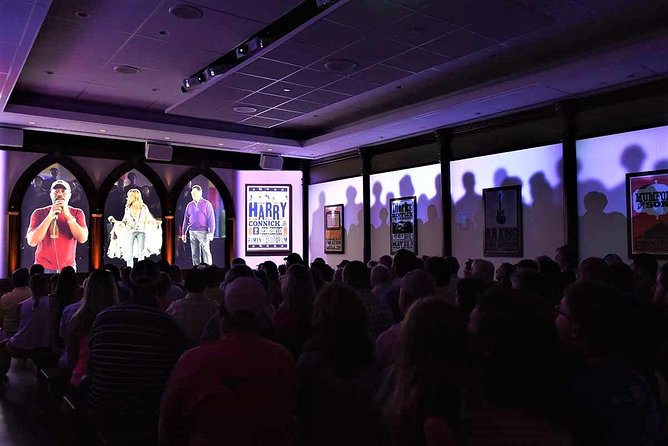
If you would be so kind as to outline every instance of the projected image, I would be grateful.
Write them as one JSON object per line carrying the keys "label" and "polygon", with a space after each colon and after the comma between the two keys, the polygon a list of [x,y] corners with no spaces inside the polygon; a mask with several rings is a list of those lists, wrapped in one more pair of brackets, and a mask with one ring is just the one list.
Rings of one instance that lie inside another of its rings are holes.
{"label": "projected image", "polygon": [[120,266],[127,266],[132,267],[136,261],[148,258],[155,260],[160,258],[162,243],[162,212],[159,199],[152,184],[144,175],[134,170],[125,174],[114,183],[105,203],[104,216],[107,223],[105,250],[105,261]]}
{"label": "projected image", "polygon": [[220,194],[212,182],[202,175],[198,175],[182,190],[177,203],[175,219],[176,223],[175,263],[184,269],[200,264],[215,265],[225,268],[225,236],[226,217],[224,205]]}
{"label": "projected image", "polygon": [[21,217],[24,238],[21,245],[21,267],[29,267],[34,263],[44,265],[46,273],[55,273],[68,266],[82,272],[87,272],[89,267],[89,254],[87,216],[89,212],[88,200],[80,184],[68,170],[56,163],[46,168],[33,179],[23,199]]}

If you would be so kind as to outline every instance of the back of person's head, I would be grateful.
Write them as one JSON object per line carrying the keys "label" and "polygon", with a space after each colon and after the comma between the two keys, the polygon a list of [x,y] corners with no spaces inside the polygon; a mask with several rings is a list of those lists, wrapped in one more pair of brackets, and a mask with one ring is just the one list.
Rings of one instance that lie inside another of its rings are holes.
{"label": "back of person's head", "polygon": [[653,299],[654,304],[660,306],[664,306],[668,305],[668,263],[665,263],[658,272],[656,282],[655,289],[655,293]]}
{"label": "back of person's head", "polygon": [[429,257],[424,263],[424,268],[432,278],[434,282],[437,287],[445,287],[449,284],[451,275],[450,270],[450,266],[445,258],[441,257]]}
{"label": "back of person's head", "polygon": [[133,268],[128,266],[124,266],[120,268],[121,281],[122,280],[125,284],[130,285],[130,276],[132,269]]}
{"label": "back of person's head", "polygon": [[161,270],[159,280],[157,294],[160,299],[166,297],[172,286],[172,281],[171,276],[167,273]]}
{"label": "back of person's head", "polygon": [[218,288],[222,280],[222,274],[220,268],[214,265],[207,265],[204,269],[204,280],[206,288]]}
{"label": "back of person's head", "polygon": [[620,263],[624,263],[620,256],[617,254],[613,253],[609,253],[603,257],[603,260],[610,265]]}
{"label": "back of person's head", "polygon": [[192,269],[188,270],[185,282],[185,286],[188,292],[195,293],[199,293],[203,292],[206,287],[206,276],[205,271],[199,268],[193,267]]}
{"label": "back of person's head", "polygon": [[323,283],[332,281],[335,272],[334,269],[327,264],[323,262],[313,262],[311,268],[311,270],[314,275],[317,270]]}
{"label": "back of person's head", "polygon": [[267,302],[267,297],[266,292],[262,285],[253,277],[239,277],[225,287],[223,303],[220,308],[220,315],[223,321],[223,331],[249,331],[256,332],[263,329],[263,325],[268,319],[266,312]]}
{"label": "back of person's head", "polygon": [[28,268],[19,268],[12,273],[12,283],[14,287],[27,287],[29,283],[30,276]]}
{"label": "back of person's head", "polygon": [[182,283],[183,279],[183,274],[181,268],[177,265],[171,265],[169,271],[168,271],[172,280],[173,283],[178,284]]}
{"label": "back of person's head", "polygon": [[304,262],[300,254],[292,252],[283,259],[286,261],[286,266],[288,269],[292,266],[296,264],[304,265]]}
{"label": "back of person's head", "polygon": [[609,263],[610,279],[611,277],[610,286],[611,286],[619,291],[623,294],[628,296],[633,294],[634,290],[635,279],[631,268],[628,264],[619,262],[621,263]]}
{"label": "back of person's head", "polygon": [[394,278],[403,278],[405,274],[417,268],[418,263],[415,254],[405,249],[399,249],[395,254],[393,259],[391,271]]}
{"label": "back of person's head", "polygon": [[453,256],[447,256],[445,258],[448,263],[451,276],[452,275],[457,276],[460,268],[460,264],[457,258]]}
{"label": "back of person's head", "polygon": [[279,265],[278,266],[278,270],[279,274],[281,277],[285,275],[287,271],[287,268],[285,264],[281,264]]}
{"label": "back of person's head", "polygon": [[494,266],[491,262],[484,259],[475,259],[472,264],[471,275],[472,277],[481,279],[481,280],[490,285],[493,283],[494,277]]}
{"label": "back of person's head", "polygon": [[419,299],[434,295],[436,291],[434,282],[430,275],[425,271],[421,269],[416,269],[405,274],[401,281],[399,303],[399,307],[403,314],[406,314],[409,308]]}
{"label": "back of person's head", "polygon": [[490,286],[478,278],[462,278],[457,285],[457,305],[467,317],[469,316],[477,304],[479,296]]}
{"label": "back of person's head", "polygon": [[511,279],[516,270],[516,266],[508,262],[504,262],[496,269],[495,278],[497,283],[500,287],[505,288],[512,288],[512,283]]}
{"label": "back of person's head", "polygon": [[80,289],[74,268],[69,266],[64,268],[60,271],[54,293],[56,300],[61,307],[61,309],[65,306],[73,302],[80,297]]}
{"label": "back of person's head", "polygon": [[33,309],[35,309],[39,306],[41,301],[43,297],[48,295],[50,290],[50,286],[48,277],[43,274],[37,273],[30,277],[29,286],[32,293],[33,299],[34,297]]}
{"label": "back of person's head", "polygon": [[610,269],[608,264],[600,258],[596,257],[589,257],[581,262],[577,270],[576,276],[578,282],[594,282],[602,284],[610,284]]}
{"label": "back of person's head", "polygon": [[371,286],[374,287],[386,284],[390,284],[392,280],[390,271],[386,266],[382,264],[377,264],[371,271],[370,278]]}
{"label": "back of person's head", "polygon": [[277,264],[272,261],[268,260],[262,263],[262,268],[265,272],[269,281],[276,284],[279,280],[279,274]]}
{"label": "back of person's head", "polygon": [[539,265],[535,260],[531,259],[521,259],[517,264],[517,269],[519,270],[524,269],[528,269],[532,270],[539,271]]}
{"label": "back of person's head", "polygon": [[366,309],[353,288],[345,284],[331,283],[324,286],[319,292],[314,304],[312,320],[314,336],[312,348],[321,352],[345,376],[351,376],[359,373],[359,367],[371,363],[373,355],[373,349],[368,334]]}
{"label": "back of person's head", "polygon": [[633,272],[636,277],[647,277],[653,279],[656,277],[658,269],[658,262],[655,256],[651,254],[645,253],[642,253],[633,255],[632,266]]}
{"label": "back of person's head", "polygon": [[367,268],[370,270],[372,270],[375,266],[379,264],[380,263],[376,260],[369,260],[367,263]]}
{"label": "back of person's head", "polygon": [[370,272],[366,265],[360,261],[355,260],[349,262],[343,269],[343,283],[357,290],[371,288],[370,281]]}
{"label": "back of person's head", "polygon": [[538,271],[530,269],[520,269],[514,273],[511,280],[512,284],[512,288],[527,293],[544,298],[546,303],[554,304],[554,295],[545,277]]}
{"label": "back of person's head", "polygon": [[95,318],[100,312],[109,307],[118,304],[119,300],[116,282],[112,273],[104,269],[96,269],[88,277],[84,289],[82,304],[73,317],[74,326],[78,332],[89,333]]}
{"label": "back of person's head", "polygon": [[225,280],[226,285],[241,277],[250,277],[254,278],[255,276],[253,270],[249,266],[245,265],[236,265],[229,270],[226,275]]}
{"label": "back of person's head", "polygon": [[117,283],[121,281],[121,277],[120,270],[116,265],[110,263],[103,265],[103,268],[111,273]]}
{"label": "back of person's head", "polygon": [[29,271],[29,275],[32,276],[36,274],[43,274],[45,273],[45,269],[43,265],[39,264],[34,264],[30,266]]}
{"label": "back of person's head", "polygon": [[573,271],[577,269],[578,265],[579,256],[577,248],[571,245],[564,245],[556,249],[555,261],[559,264],[562,271]]}
{"label": "back of person's head", "polygon": [[130,299],[133,303],[157,307],[158,303],[157,298],[158,285],[160,280],[160,270],[157,264],[149,260],[141,260],[135,264],[130,273],[130,278],[131,297]]}
{"label": "back of person's head", "polygon": [[231,260],[231,267],[234,267],[238,265],[246,265],[246,263],[245,259],[238,257]]}
{"label": "back of person's head", "polygon": [[315,286],[309,269],[305,266],[301,264],[294,264],[288,270],[285,277],[282,282],[282,293],[285,304],[294,311],[304,316],[311,316],[313,305],[315,298]]}
{"label": "back of person's head", "polygon": [[616,290],[605,285],[593,282],[581,282],[573,285],[567,289],[558,314],[556,324],[560,337],[564,343],[578,347],[586,354],[608,355],[621,352],[628,333],[628,313],[623,296]]}
{"label": "back of person's head", "polygon": [[392,256],[386,254],[381,256],[378,260],[379,264],[386,266],[391,272],[393,260]]}

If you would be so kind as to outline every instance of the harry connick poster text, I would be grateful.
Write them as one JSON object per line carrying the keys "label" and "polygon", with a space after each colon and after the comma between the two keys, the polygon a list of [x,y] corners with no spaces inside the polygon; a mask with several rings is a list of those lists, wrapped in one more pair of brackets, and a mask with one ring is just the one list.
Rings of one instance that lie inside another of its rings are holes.
{"label": "harry connick poster text", "polygon": [[415,222],[416,201],[415,197],[404,197],[390,200],[390,230],[391,253],[392,255],[402,248],[417,254],[417,240]]}
{"label": "harry connick poster text", "polygon": [[291,185],[246,185],[246,254],[279,254],[291,251],[291,230],[290,226],[291,204]]}
{"label": "harry connick poster text", "polygon": [[668,257],[668,171],[655,171],[628,175],[628,182],[630,217],[630,255],[641,253],[649,253],[661,257]]}

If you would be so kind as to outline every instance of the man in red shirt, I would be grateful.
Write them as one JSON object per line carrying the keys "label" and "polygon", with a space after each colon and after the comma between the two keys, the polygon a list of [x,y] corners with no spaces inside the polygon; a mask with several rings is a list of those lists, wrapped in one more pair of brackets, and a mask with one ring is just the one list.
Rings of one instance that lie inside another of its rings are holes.
{"label": "man in red shirt", "polygon": [[32,213],[27,234],[27,243],[32,247],[37,247],[35,254],[35,263],[43,265],[46,273],[53,273],[58,272],[68,265],[76,268],[75,256],[77,243],[85,243],[88,238],[88,231],[83,210],[68,206],[72,193],[70,186],[65,180],[55,180],[51,185],[50,193],[52,205],[36,209]]}
{"label": "man in red shirt", "polygon": [[296,409],[297,369],[291,355],[285,347],[260,336],[260,322],[264,316],[267,296],[264,289],[255,278],[243,277],[237,279],[226,287],[224,301],[220,310],[221,338],[216,342],[192,349],[183,354],[173,370],[162,399],[160,418],[160,444],[164,446],[207,445],[229,444],[238,446],[289,445],[294,443],[293,427]]}

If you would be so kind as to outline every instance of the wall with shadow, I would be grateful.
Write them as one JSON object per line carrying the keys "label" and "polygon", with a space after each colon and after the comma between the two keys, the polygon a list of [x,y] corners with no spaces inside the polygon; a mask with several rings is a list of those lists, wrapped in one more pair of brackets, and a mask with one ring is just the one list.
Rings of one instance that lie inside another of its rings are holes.
{"label": "wall with shadow", "polygon": [[439,164],[425,166],[377,174],[370,176],[371,194],[371,259],[378,259],[381,255],[390,254],[389,203],[391,198],[415,196],[417,200],[417,219],[418,255],[438,256],[442,255],[442,244],[443,236],[442,227],[441,180]]}
{"label": "wall with shadow", "polygon": [[625,173],[648,171],[668,168],[668,126],[656,128],[586,139],[577,141],[578,181],[578,206],[581,259],[593,256],[602,257],[609,253],[616,253],[624,259],[628,259],[626,216],[627,218]]}
{"label": "wall with shadow", "polygon": [[[364,230],[362,194],[363,181],[361,176],[323,183],[309,186],[309,258],[311,262],[317,257],[323,257],[329,265],[334,266],[345,259],[352,260],[363,260],[364,255]],[[344,226],[344,254],[324,254],[324,206],[344,204],[343,220]]]}
{"label": "wall with shadow", "polygon": [[[524,257],[532,258],[544,254],[553,255],[556,248],[564,243],[565,224],[562,180],[559,171],[562,150],[560,144],[546,146],[451,162],[451,180],[452,200],[453,255],[462,262],[469,258],[483,258],[484,241],[484,213],[482,195],[482,189],[510,185],[521,185],[523,206],[523,231]],[[487,258],[497,266],[504,262],[516,263],[520,258]]]}
{"label": "wall with shadow", "polygon": [[279,185],[288,184],[292,185],[291,211],[292,215],[292,251],[304,256],[302,238],[303,233],[302,210],[302,171],[236,171],[236,190],[232,192],[235,203],[236,220],[235,225],[236,236],[233,250],[234,256],[245,258],[248,265],[255,269],[258,264],[270,259],[277,264],[284,263],[285,254],[275,255],[262,255],[246,256],[245,252],[246,216],[246,210],[245,185],[249,184],[262,185],[270,185],[275,184]]}

